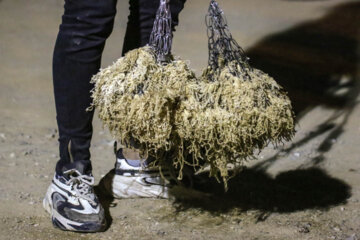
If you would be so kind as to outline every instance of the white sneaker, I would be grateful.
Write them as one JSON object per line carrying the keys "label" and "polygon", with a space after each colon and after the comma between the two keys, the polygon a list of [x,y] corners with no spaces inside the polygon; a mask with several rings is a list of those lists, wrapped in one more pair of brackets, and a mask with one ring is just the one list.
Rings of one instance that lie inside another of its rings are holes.
{"label": "white sneaker", "polygon": [[82,232],[96,232],[104,230],[106,223],[104,211],[96,196],[93,191],[94,178],[88,175],[84,175],[75,169],[65,171],[63,176],[58,176],[56,173],[48,189],[45,197],[43,201],[43,205],[46,211],[51,215],[53,224],[54,226],[63,230]]}
{"label": "white sneaker", "polygon": [[[114,198],[168,198],[168,191],[171,186],[169,181],[162,178],[160,173],[159,168],[151,168],[147,167],[139,161],[136,162],[140,163],[135,167],[134,164],[130,164],[131,160],[126,159],[123,154],[122,149],[119,149],[116,154],[116,160],[114,176],[109,177],[108,183],[106,187],[112,194]],[[163,176],[168,179],[170,179],[170,174],[166,171],[162,171]]]}

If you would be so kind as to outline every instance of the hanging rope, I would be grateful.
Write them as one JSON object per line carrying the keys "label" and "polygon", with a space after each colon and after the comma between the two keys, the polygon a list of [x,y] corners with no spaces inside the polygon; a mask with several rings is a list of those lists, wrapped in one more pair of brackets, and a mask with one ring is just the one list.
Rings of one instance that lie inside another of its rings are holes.
{"label": "hanging rope", "polygon": [[160,0],[160,5],[158,10],[156,14],[156,19],[155,19],[151,35],[150,36],[150,40],[149,45],[154,49],[157,56],[157,61],[162,64],[170,61],[169,56],[171,52],[172,38],[171,17],[171,13],[169,4],[170,0]]}
{"label": "hanging rope", "polygon": [[[231,62],[237,61],[242,70],[251,69],[251,68],[248,62],[249,59],[246,55],[244,51],[239,45],[233,38],[229,30],[226,18],[225,17],[217,2],[215,0],[211,0],[207,15],[206,16],[206,21],[208,40],[209,55],[208,64],[214,72],[222,66],[219,66],[220,60],[224,61],[222,65],[226,65]],[[237,75],[239,73],[235,72],[233,73]]]}

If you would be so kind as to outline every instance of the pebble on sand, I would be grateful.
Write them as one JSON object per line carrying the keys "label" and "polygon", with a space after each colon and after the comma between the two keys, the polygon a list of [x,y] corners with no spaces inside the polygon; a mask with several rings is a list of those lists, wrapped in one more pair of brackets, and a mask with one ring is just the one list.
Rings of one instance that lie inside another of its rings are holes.
{"label": "pebble on sand", "polygon": [[6,135],[4,133],[0,133],[0,137],[2,140],[6,140]]}

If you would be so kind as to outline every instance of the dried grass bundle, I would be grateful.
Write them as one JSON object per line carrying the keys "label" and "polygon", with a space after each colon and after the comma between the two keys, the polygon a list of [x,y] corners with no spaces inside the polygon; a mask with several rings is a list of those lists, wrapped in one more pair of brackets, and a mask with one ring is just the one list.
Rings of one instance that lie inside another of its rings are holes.
{"label": "dried grass bundle", "polygon": [[158,64],[152,47],[143,47],[129,52],[123,57],[119,59],[112,65],[102,70],[91,79],[95,86],[92,93],[93,102],[92,106],[97,108],[99,112],[99,117],[102,121],[104,125],[108,127],[113,137],[130,146],[135,146],[144,155],[156,156],[160,158],[163,153],[171,150],[174,144],[172,140],[174,136],[174,116],[179,103],[185,96],[187,90],[186,83],[196,81],[194,73],[190,70],[185,62],[180,60],[174,60],[166,65]]}
{"label": "dried grass bundle", "polygon": [[205,70],[200,82],[191,88],[195,90],[193,96],[182,103],[177,116],[178,134],[185,140],[186,150],[192,154],[195,165],[210,165],[210,175],[223,178],[226,187],[229,176],[229,164],[240,167],[248,159],[254,156],[255,150],[261,150],[271,142],[277,144],[285,140],[290,140],[294,133],[294,115],[292,110],[291,103],[284,90],[278,85],[274,79],[257,69],[242,69],[236,61],[218,69],[215,73],[209,67]]}
{"label": "dried grass bundle", "polygon": [[216,0],[211,0],[208,14],[206,18],[209,49],[209,63],[199,81],[196,85],[191,85],[193,95],[188,97],[182,102],[176,118],[177,122],[177,132],[183,141],[184,149],[192,155],[192,165],[199,166],[210,165],[210,175],[223,179],[226,189],[229,176],[229,165],[235,167],[243,165],[246,160],[253,157],[256,150],[261,150],[271,142],[277,144],[285,140],[290,140],[294,134],[294,115],[290,101],[282,87],[277,84],[275,80],[260,70],[252,68],[248,63],[248,59],[242,49],[233,38],[228,28],[227,22]]}

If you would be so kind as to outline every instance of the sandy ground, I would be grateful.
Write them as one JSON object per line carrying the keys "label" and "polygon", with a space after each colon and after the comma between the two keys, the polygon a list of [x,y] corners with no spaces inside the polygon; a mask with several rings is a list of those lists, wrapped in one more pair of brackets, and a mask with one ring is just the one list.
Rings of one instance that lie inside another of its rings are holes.
{"label": "sandy ground", "polygon": [[[293,142],[275,148],[271,147],[260,153],[258,159],[250,162],[243,173],[231,180],[229,192],[224,193],[221,185],[210,181],[195,185],[197,189],[208,193],[207,197],[193,200],[169,200],[145,199],[109,201],[105,199],[104,205],[109,211],[111,222],[107,232],[94,234],[79,234],[61,231],[52,227],[49,217],[40,204],[53,173],[54,166],[58,158],[54,101],[52,93],[51,66],[52,51],[61,17],[63,0],[0,0],[0,235],[0,239],[215,239],[336,239],[356,240],[360,238],[360,168],[359,163],[360,126],[359,87],[360,65],[360,2],[347,0],[310,1],[280,0],[221,0],[220,3],[225,11],[234,36],[251,57],[251,63],[274,76],[289,91],[298,117],[297,133]],[[190,59],[193,68],[199,71],[207,63],[207,47],[204,20],[208,0],[189,0],[181,16],[181,23],[175,36],[173,51],[184,59]],[[113,168],[114,161],[112,146],[113,140],[106,130],[102,130],[100,120],[94,119],[94,137],[92,147],[94,174],[98,181]],[[115,29],[106,46],[102,66],[108,65],[120,56],[127,11],[127,1],[119,1]]]}

